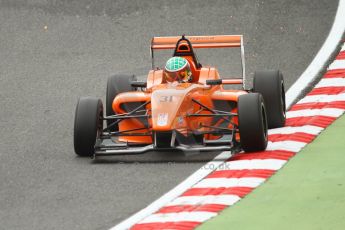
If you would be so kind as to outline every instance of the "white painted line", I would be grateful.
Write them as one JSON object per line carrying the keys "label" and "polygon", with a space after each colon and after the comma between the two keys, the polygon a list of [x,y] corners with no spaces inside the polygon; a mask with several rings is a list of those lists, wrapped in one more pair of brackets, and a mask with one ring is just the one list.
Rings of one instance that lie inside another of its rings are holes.
{"label": "white painted line", "polygon": [[169,213],[159,213],[151,215],[146,218],[142,221],[139,222],[139,224],[150,223],[171,222],[191,221],[192,222],[203,222],[217,215],[217,213],[215,212],[211,212],[200,211],[196,212],[189,212]]}
{"label": "white painted line", "polygon": [[343,114],[344,110],[344,109],[329,108],[325,108],[323,109],[308,109],[302,110],[290,111],[286,113],[286,118],[306,117],[315,116],[325,116],[334,117],[338,117]]}
{"label": "white painted line", "polygon": [[345,86],[345,78],[323,78],[314,88],[331,87],[338,87]]}
{"label": "white painted line", "polygon": [[145,208],[141,210],[112,228],[110,230],[118,230],[129,229],[133,225],[143,219],[147,216],[157,211],[162,207],[180,195],[199,181],[205,177],[213,171],[227,159],[233,154],[229,151],[224,151],[202,167],[174,188],[152,203]]}
{"label": "white painted line", "polygon": [[328,70],[341,69],[345,69],[345,60],[336,60],[332,62],[332,63],[328,68]]}
{"label": "white painted line", "polygon": [[242,170],[249,169],[247,170],[257,169],[276,170],[280,169],[286,162],[286,160],[268,159],[257,159],[253,160],[239,160],[226,162],[220,169],[217,169],[217,171],[230,170]]}
{"label": "white painted line", "polygon": [[293,141],[281,141],[277,142],[269,142],[267,148],[265,149],[269,151],[276,150],[282,150],[294,152],[298,152],[308,143],[303,142]]}
{"label": "white painted line", "polygon": [[239,196],[235,195],[206,195],[204,196],[182,196],[177,198],[168,204],[167,206],[186,205],[202,205],[211,204],[228,205],[232,205],[241,199]]}
{"label": "white painted line", "polygon": [[222,187],[226,188],[235,187],[247,187],[254,188],[258,186],[265,181],[265,178],[251,177],[245,177],[243,178],[208,178],[204,179],[192,187],[195,188],[217,188]]}
{"label": "white painted line", "polygon": [[319,51],[313,60],[307,68],[299,78],[289,89],[286,94],[286,105],[289,109],[297,99],[302,93],[315,79],[318,75],[326,66],[328,60],[337,47],[342,38],[342,36],[345,30],[345,25],[344,21],[345,15],[345,0],[340,0],[338,6],[337,12],[335,18],[335,19],[330,32],[327,38]]}
{"label": "white painted line", "polygon": [[295,127],[287,126],[285,127],[272,129],[268,130],[268,134],[270,135],[275,134],[291,134],[299,132],[308,134],[315,135],[319,134],[323,129],[324,128],[316,126],[308,125],[304,125],[306,126]]}
{"label": "white painted line", "polygon": [[343,94],[331,95],[325,95],[327,94],[319,95],[313,95],[307,96],[302,99],[297,103],[300,104],[306,103],[319,102],[332,102],[341,101],[345,101],[345,93],[341,93]]}

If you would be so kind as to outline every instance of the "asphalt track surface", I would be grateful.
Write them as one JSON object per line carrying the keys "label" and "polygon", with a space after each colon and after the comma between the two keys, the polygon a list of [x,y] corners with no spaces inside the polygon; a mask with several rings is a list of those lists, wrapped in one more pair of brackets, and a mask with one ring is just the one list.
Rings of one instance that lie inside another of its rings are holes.
{"label": "asphalt track surface", "polygon": [[[243,34],[245,39],[247,72],[250,77],[255,70],[278,68],[283,71],[287,88],[293,83],[308,65],[323,43],[332,25],[338,2],[334,0],[314,1],[206,1],[96,1],[2,0],[0,4],[0,133],[0,225],[4,229],[106,229],[114,225],[142,208],[172,188],[216,155],[216,153],[188,157],[174,153],[152,153],[140,156],[129,156],[94,162],[89,159],[76,157],[73,151],[73,125],[75,105],[79,96],[90,95],[104,98],[107,77],[115,73],[132,73],[144,76],[150,67],[149,43],[152,36],[188,34],[194,35],[213,34]],[[237,63],[229,60],[228,69],[237,69]],[[223,62],[223,55],[213,57],[217,63]]]}

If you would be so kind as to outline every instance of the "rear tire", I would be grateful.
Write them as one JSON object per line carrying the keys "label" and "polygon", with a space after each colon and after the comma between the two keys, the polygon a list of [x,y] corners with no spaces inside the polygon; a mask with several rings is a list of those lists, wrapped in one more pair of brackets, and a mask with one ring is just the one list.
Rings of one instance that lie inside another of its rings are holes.
{"label": "rear tire", "polygon": [[278,70],[279,71],[265,71],[255,72],[254,77],[253,87],[254,92],[260,93],[263,97],[265,102],[267,112],[268,128],[276,128],[285,126],[286,115],[285,92],[284,81],[282,73]]}
{"label": "rear tire", "polygon": [[81,97],[78,102],[76,109],[75,117],[74,130],[74,145],[75,153],[80,156],[92,156],[94,153],[94,148],[96,140],[102,132],[103,128],[103,105],[101,100],[97,98],[91,97]]}
{"label": "rear tire", "polygon": [[238,116],[240,139],[240,143],[242,148],[245,152],[262,151],[266,149],[267,145],[267,122],[265,106],[263,98],[260,94],[256,93],[249,93],[251,94],[240,95],[238,102]]}
{"label": "rear tire", "polygon": [[[134,75],[114,75],[110,77],[109,77],[107,82],[106,101],[106,116],[110,116],[115,115],[115,113],[112,108],[112,104],[115,97],[119,94],[124,92],[135,91],[135,88],[131,86],[131,82],[137,80],[136,76]],[[110,131],[114,132],[119,130],[119,128],[117,124],[111,127],[110,126]],[[116,120],[107,120],[107,127],[108,127]]]}

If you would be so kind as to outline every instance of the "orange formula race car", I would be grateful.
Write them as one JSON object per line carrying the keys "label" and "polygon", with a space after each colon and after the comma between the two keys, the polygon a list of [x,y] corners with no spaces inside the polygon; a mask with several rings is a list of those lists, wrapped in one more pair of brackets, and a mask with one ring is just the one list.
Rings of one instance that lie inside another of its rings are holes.
{"label": "orange formula race car", "polygon": [[[93,97],[80,97],[76,109],[74,129],[74,145],[75,153],[80,156],[94,156],[138,154],[153,150],[197,152],[206,151],[229,150],[243,150],[247,152],[265,150],[267,143],[267,128],[283,127],[285,122],[285,96],[283,76],[280,71],[261,71],[254,74],[253,89],[246,89],[245,80],[245,69],[243,39],[241,35],[217,35],[209,36],[154,37],[151,44],[152,68],[149,72],[146,81],[138,81],[134,75],[115,75],[108,78],[107,86],[105,112],[101,100]],[[203,66],[198,61],[194,49],[208,48],[231,48],[236,47],[241,50],[242,76],[223,80],[216,68]],[[173,54],[163,69],[154,67],[154,51],[161,49],[173,49]],[[229,85],[242,85],[241,89],[223,89],[224,84]]]}

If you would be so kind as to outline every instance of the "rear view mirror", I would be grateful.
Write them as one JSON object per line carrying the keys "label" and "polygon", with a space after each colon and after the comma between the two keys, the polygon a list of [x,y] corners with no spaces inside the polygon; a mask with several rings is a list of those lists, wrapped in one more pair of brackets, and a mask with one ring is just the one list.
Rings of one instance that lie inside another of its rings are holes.
{"label": "rear view mirror", "polygon": [[147,82],[136,81],[132,81],[131,84],[132,87],[141,88],[146,88],[147,84]]}
{"label": "rear view mirror", "polygon": [[209,85],[221,85],[222,83],[222,79],[213,79],[211,80],[206,80],[206,84]]}

